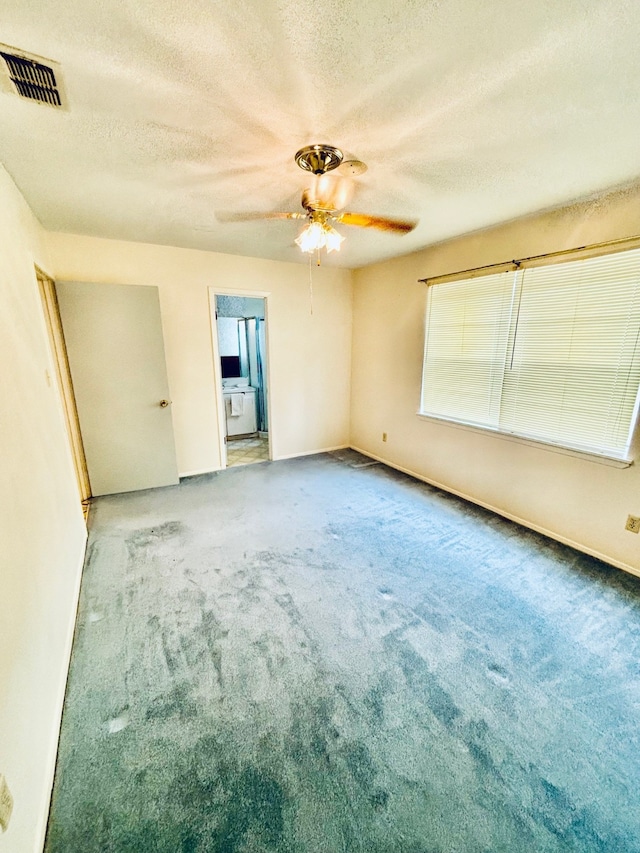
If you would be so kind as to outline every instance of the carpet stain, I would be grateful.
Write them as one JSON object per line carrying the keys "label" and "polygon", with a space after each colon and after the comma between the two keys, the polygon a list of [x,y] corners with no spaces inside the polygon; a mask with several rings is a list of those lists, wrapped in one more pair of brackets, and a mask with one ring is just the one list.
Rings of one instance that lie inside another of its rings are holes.
{"label": "carpet stain", "polygon": [[396,650],[399,664],[412,690],[420,694],[431,713],[446,727],[454,725],[461,712],[447,691],[440,685],[439,680],[429,669],[425,661],[408,644],[403,644]]}
{"label": "carpet stain", "polygon": [[207,736],[197,741],[190,756],[186,756],[185,767],[170,783],[168,799],[178,804],[193,827],[183,843],[197,851],[210,851],[214,853],[231,853],[252,849],[252,839],[261,845],[258,849],[277,849],[284,830],[284,814],[289,798],[281,781],[260,762],[244,763],[240,760],[234,761],[234,757],[217,737]]}
{"label": "carpet stain", "polygon": [[276,846],[282,837],[284,823],[283,818],[283,811],[286,800],[284,790],[277,780],[255,767],[246,767],[238,775],[229,793],[229,806],[224,818],[212,839],[212,850],[222,853],[234,853],[249,833],[258,838],[267,846]]}
{"label": "carpet stain", "polygon": [[198,714],[198,706],[191,694],[190,684],[184,683],[172,688],[168,694],[154,697],[147,707],[145,717],[146,721],[157,720],[166,720],[172,717],[178,717],[184,720],[196,718]]}
{"label": "carpet stain", "polygon": [[184,524],[179,521],[167,521],[152,527],[139,529],[130,535],[126,541],[131,550],[144,549],[164,542],[173,540],[182,535],[186,528]]}
{"label": "carpet stain", "polygon": [[376,811],[383,811],[386,809],[389,799],[389,792],[381,789],[374,790],[369,799],[371,804]]}
{"label": "carpet stain", "polygon": [[384,700],[385,690],[382,684],[377,684],[368,690],[363,699],[363,705],[369,712],[371,716],[371,724],[376,727],[380,727],[384,720]]}
{"label": "carpet stain", "polygon": [[488,674],[496,683],[506,685],[509,683],[510,679],[509,674],[506,668],[496,663],[489,663],[487,667]]}

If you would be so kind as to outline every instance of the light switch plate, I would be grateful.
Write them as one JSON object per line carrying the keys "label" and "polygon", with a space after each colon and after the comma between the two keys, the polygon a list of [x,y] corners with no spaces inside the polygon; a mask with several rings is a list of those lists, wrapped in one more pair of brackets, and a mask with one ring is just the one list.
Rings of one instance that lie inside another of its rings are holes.
{"label": "light switch plate", "polygon": [[13,809],[13,799],[5,777],[0,773],[0,827],[3,832],[7,830]]}

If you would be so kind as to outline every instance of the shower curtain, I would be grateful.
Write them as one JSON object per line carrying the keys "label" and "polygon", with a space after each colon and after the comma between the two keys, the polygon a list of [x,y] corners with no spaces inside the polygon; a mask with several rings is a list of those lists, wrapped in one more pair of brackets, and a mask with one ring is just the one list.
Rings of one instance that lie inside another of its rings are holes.
{"label": "shower curtain", "polygon": [[262,432],[268,431],[266,403],[266,376],[264,367],[265,340],[264,320],[257,318],[238,319],[238,327],[239,347],[242,370],[242,375],[248,375],[250,385],[256,388],[256,409],[258,430]]}
{"label": "shower curtain", "polygon": [[268,429],[266,399],[266,376],[264,356],[265,348],[265,329],[264,320],[256,319],[256,347],[258,379],[259,383],[258,402],[258,414],[259,430],[266,433]]}

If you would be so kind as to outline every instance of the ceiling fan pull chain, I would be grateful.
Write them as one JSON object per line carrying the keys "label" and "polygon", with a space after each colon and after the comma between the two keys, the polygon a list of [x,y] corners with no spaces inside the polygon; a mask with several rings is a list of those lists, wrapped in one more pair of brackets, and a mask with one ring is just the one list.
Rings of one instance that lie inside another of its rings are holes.
{"label": "ceiling fan pull chain", "polygon": [[313,298],[312,275],[312,256],[310,252],[309,257],[309,282],[310,304],[310,314],[313,315]]}

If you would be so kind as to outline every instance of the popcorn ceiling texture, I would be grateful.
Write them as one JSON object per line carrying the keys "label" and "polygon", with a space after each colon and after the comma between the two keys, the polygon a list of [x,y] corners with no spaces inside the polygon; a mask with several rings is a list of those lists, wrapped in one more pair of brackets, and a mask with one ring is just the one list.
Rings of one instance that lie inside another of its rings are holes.
{"label": "popcorn ceiling texture", "polygon": [[640,103],[636,88],[640,73],[640,8],[635,0],[565,0],[561,3],[506,0],[480,3],[469,0],[367,0],[240,0],[231,4],[197,0],[143,0],[139,3],[9,0],[3,4],[2,41],[61,62],[70,109],[60,113],[0,92],[0,157],[46,229],[304,262],[293,242],[300,225],[291,221],[218,222],[218,214],[299,209],[300,193],[309,180],[293,163],[294,152],[307,143],[330,142],[368,163],[369,171],[358,179],[350,209],[381,215],[419,218],[418,230],[404,237],[343,227],[348,239],[334,263],[354,267],[407,252],[444,239],[637,180]]}

